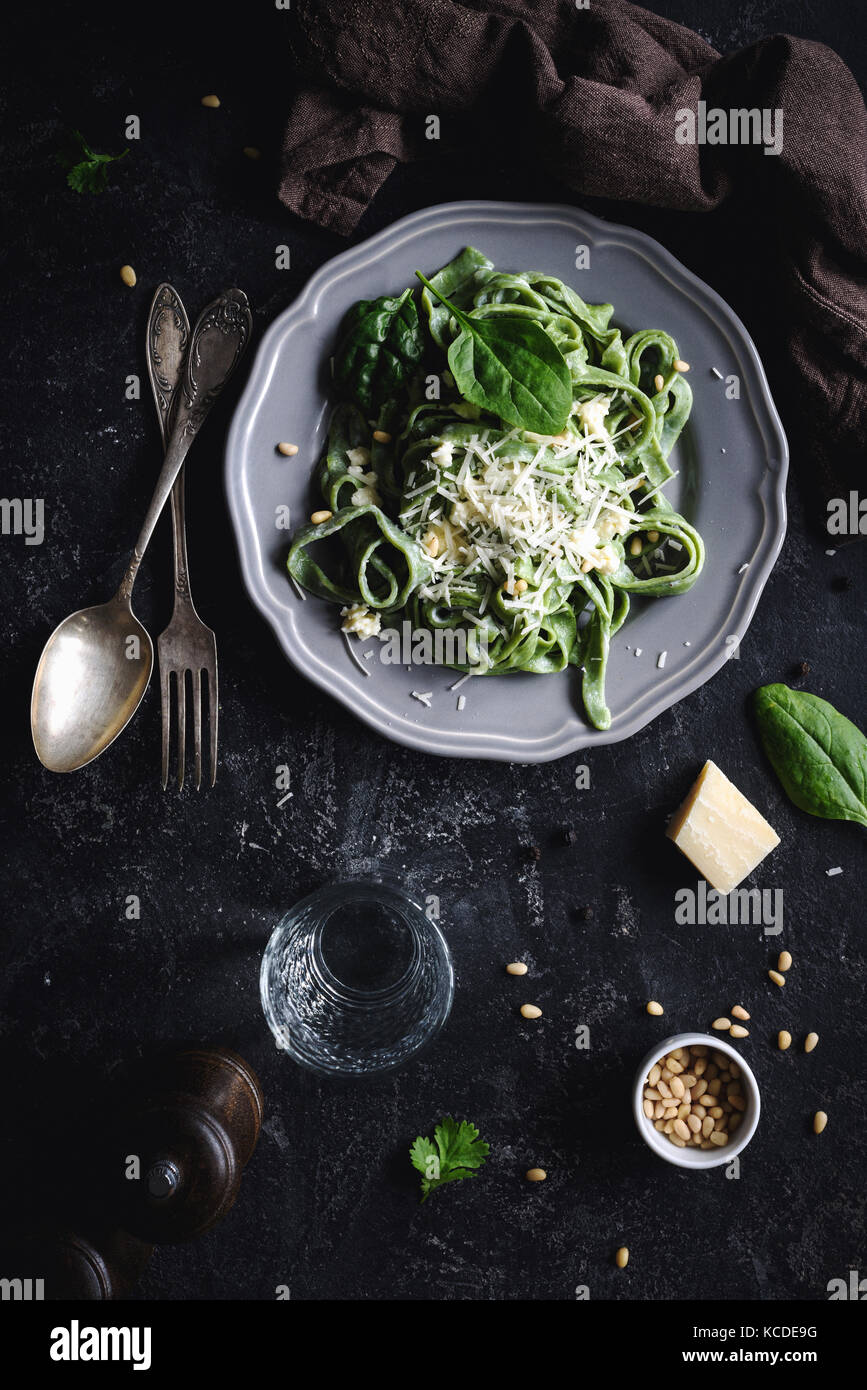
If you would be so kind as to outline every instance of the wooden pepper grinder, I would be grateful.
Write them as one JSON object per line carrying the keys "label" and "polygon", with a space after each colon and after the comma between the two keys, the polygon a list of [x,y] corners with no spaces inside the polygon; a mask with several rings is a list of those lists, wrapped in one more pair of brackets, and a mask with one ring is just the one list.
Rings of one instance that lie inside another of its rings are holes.
{"label": "wooden pepper grinder", "polygon": [[244,1168],[255,1148],[262,1122],[263,1102],[259,1081],[244,1059],[225,1049],[188,1049],[174,1055],[148,1077],[144,1087],[112,1126],[109,1157],[120,1226],[141,1240],[154,1244],[186,1242],[200,1235],[221,1219],[235,1202]]}

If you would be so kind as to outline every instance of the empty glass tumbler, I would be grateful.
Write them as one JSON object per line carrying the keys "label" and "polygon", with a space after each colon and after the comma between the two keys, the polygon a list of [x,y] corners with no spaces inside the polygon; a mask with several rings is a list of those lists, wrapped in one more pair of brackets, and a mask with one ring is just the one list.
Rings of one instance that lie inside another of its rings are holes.
{"label": "empty glass tumbler", "polygon": [[392,1069],[409,1060],[436,1035],[450,1012],[455,983],[447,941],[415,897],[396,881],[375,875],[326,886],[296,904],[276,926],[265,949],[260,976],[261,1004],[278,1045],[301,1065],[324,1074],[369,1075]]}

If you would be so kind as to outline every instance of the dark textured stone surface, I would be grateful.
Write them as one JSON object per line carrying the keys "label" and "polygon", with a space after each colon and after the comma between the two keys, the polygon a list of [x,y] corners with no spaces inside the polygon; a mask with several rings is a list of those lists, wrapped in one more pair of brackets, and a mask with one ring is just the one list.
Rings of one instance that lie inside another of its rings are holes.
{"label": "dark textured stone surface", "polygon": [[[740,653],[714,680],[630,741],[589,755],[591,789],[575,791],[575,757],[538,768],[441,761],[386,744],[294,674],[244,595],[222,498],[221,445],[232,402],[226,402],[196,448],[189,470],[189,536],[194,593],[220,638],[222,763],[213,793],[159,791],[159,698],[155,685],[123,739],[92,767],[65,779],[40,769],[26,729],[30,679],[47,632],[71,608],[107,597],[116,584],[158,471],[157,433],[150,400],[125,401],[125,377],[143,373],[142,336],[152,287],[170,277],[194,312],[226,283],[248,290],[260,332],[342,242],[287,217],[272,194],[279,134],[289,95],[279,13],[247,7],[228,30],[197,37],[183,7],[168,32],[139,10],[99,22],[81,6],[57,5],[38,76],[8,70],[3,159],[7,212],[3,390],[6,407],[4,495],[44,496],[48,529],[43,546],[0,540],[9,727],[3,841],[7,877],[2,1005],[5,1229],[28,1229],[89,1149],[81,1108],[136,1060],[169,1041],[225,1041],[260,1071],[268,1104],[264,1132],[233,1212],[196,1245],[158,1251],[139,1288],[145,1298],[269,1299],[285,1283],[295,1298],[570,1299],[580,1283],[596,1298],[824,1298],[827,1281],[864,1264],[864,831],[808,818],[788,804],[761,755],[745,709],[749,691],[810,661],[802,683],[864,724],[864,550],[827,555],[794,486],[789,538]],[[258,960],[273,922],[302,893],[377,859],[440,898],[459,986],[450,1023],[423,1060],[378,1083],[320,1082],[277,1055],[258,1008]],[[682,1172],[653,1158],[636,1135],[628,1108],[633,1068],[655,1038],[704,1025],[739,999],[752,1011],[751,1037],[742,1045],[762,1084],[764,1117],[737,1179]],[[766,939],[758,926],[676,926],[673,893],[696,879],[663,834],[665,820],[708,755],[766,812],[784,840],[754,881],[785,890],[784,936]],[[838,47],[863,81],[867,62],[847,5],[682,3],[653,7],[689,23],[722,50],[782,28]],[[360,237],[418,206],[463,196],[557,198],[559,189],[510,164],[508,150],[468,151],[465,167],[402,170],[364,220]],[[749,221],[714,230],[700,218],[609,208],[647,228],[730,298],[760,341],[767,310],[750,285]],[[419,1205],[406,1148],[446,1112],[474,1119],[493,1151],[483,1175]],[[139,114],[143,133],[101,198],[68,192],[53,157],[63,126],[81,127],[99,150],[120,148],[126,115]],[[169,535],[163,523],[137,588],[137,610],[155,637],[170,616]],[[782,943],[796,958],[784,992],[765,978]],[[279,810],[274,768],[289,763],[294,796]],[[506,978],[503,964],[518,956],[532,965],[525,981]],[[831,1118],[822,1138],[811,1135],[810,1116],[821,1105]],[[527,1185],[522,1173],[536,1163],[549,1170],[546,1185]],[[291,245],[292,270],[274,269],[274,247]],[[516,1013],[527,998],[545,1010],[533,1025]],[[797,1038],[787,1056],[773,1046],[780,1026]],[[126,291],[116,271],[132,262],[139,286]],[[621,1242],[633,1252],[625,1274],[611,1260]],[[128,894],[141,897],[141,920],[124,919]],[[822,1040],[810,1058],[799,1047],[809,1028]],[[590,1026],[590,1051],[573,1045],[580,1024]],[[649,997],[665,1002],[664,1019],[646,1017]],[[208,90],[223,98],[218,112],[198,105]],[[241,156],[246,143],[263,148],[257,164]]]}

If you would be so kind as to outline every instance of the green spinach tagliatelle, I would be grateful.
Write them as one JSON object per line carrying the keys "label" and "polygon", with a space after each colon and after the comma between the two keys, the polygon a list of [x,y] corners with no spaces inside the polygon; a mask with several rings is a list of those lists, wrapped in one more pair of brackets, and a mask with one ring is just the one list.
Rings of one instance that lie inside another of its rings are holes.
{"label": "green spinach tagliatelle", "polygon": [[316,480],[330,518],[301,527],[292,540],[287,568],[294,581],[318,596],[344,606],[358,605],[391,626],[407,618],[418,631],[472,634],[465,659],[445,663],[474,674],[549,673],[579,667],[586,715],[597,728],[609,727],[604,685],[610,641],[628,616],[631,595],[662,597],[684,593],[701,573],[705,548],[696,530],[667,503],[661,488],[673,474],[667,459],[689,416],[692,397],[673,338],[661,330],[641,330],[626,339],[611,323],[612,305],[588,305],[566,283],[543,273],[504,274],[476,249],[467,248],[414,292],[357,303],[344,320],[335,353],[334,378],[338,399]]}

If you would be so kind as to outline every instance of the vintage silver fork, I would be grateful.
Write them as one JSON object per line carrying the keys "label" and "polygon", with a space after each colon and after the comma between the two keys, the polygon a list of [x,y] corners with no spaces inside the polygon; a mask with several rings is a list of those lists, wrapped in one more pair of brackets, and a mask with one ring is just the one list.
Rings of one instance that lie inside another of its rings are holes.
{"label": "vintage silver fork", "polygon": [[[215,784],[217,759],[218,704],[217,654],[215,633],[202,622],[194,606],[190,589],[185,528],[185,483],[183,466],[171,492],[174,563],[174,607],[171,622],[158,639],[158,651],[162,713],[162,743],[161,780],[164,791],[168,782],[172,706],[171,679],[174,674],[177,735],[177,782],[179,791],[184,783],[186,732],[186,673],[191,674],[193,702],[193,726],[196,788],[200,789],[202,773],[202,675],[206,675],[210,754],[210,786]],[[189,320],[179,295],[170,284],[159,285],[151,307],[147,330],[147,359],[149,376],[159,418],[164,449],[169,434],[172,413],[184,367],[189,338]]]}

